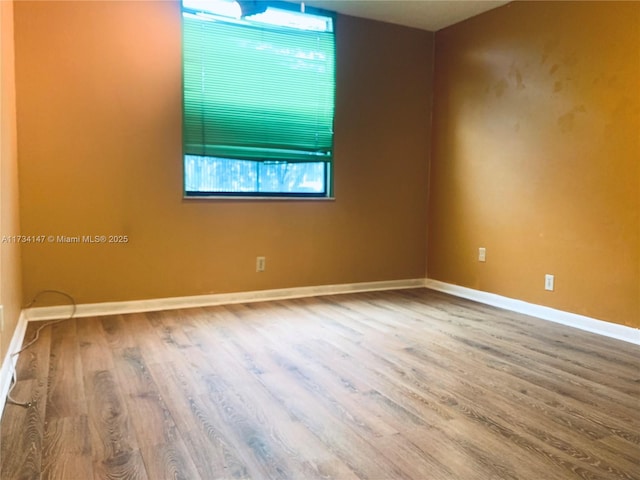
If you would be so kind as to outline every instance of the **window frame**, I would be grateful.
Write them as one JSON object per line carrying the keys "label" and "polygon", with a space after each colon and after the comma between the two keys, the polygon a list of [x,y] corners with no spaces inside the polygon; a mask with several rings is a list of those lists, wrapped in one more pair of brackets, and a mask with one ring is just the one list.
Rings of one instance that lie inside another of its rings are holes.
{"label": "window frame", "polygon": [[[240,199],[246,198],[255,199],[288,199],[303,199],[316,200],[333,199],[333,162],[314,162],[323,164],[324,176],[325,190],[321,192],[263,192],[255,190],[253,191],[240,191],[236,192],[232,191],[195,191],[187,190],[186,185],[186,155],[183,154],[183,197],[191,199],[198,198],[217,198]],[[235,160],[226,158],[223,160]],[[214,157],[202,157],[205,158],[216,158]],[[257,165],[262,162],[256,162]],[[288,164],[296,164],[290,162]]]}
{"label": "window frame", "polygon": [[[324,200],[335,200],[334,193],[334,169],[333,152],[335,148],[335,130],[332,134],[332,152],[331,159],[310,163],[323,164],[324,190],[320,192],[290,192],[276,191],[272,192],[250,191],[209,191],[187,190],[187,156],[194,156],[204,158],[220,158],[226,160],[244,160],[239,158],[217,157],[202,155],[186,154],[185,149],[184,132],[182,138],[182,181],[183,199],[200,200],[216,199],[227,200],[309,200],[313,201]],[[333,124],[335,124],[336,72],[337,57],[336,36],[337,13],[328,10],[307,7],[304,13],[330,17],[332,22],[332,33],[334,37],[334,60]],[[184,130],[185,101],[184,52],[184,46],[181,50],[182,57],[181,68],[181,81],[182,89],[181,94],[183,122],[181,126]],[[280,9],[284,9],[299,12],[299,5],[275,0],[264,2],[271,6]],[[256,169],[260,168],[260,163],[268,164],[269,162],[295,164],[300,162],[274,159],[267,160],[254,160],[256,164]],[[181,29],[181,35],[184,35],[184,13],[186,9],[180,1]]]}

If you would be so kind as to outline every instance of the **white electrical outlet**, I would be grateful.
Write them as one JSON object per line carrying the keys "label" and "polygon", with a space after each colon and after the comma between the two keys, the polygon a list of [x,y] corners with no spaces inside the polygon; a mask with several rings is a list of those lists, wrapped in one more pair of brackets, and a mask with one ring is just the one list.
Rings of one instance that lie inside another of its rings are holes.
{"label": "white electrical outlet", "polygon": [[546,274],[545,277],[545,290],[550,291],[554,291],[554,275],[550,274]]}
{"label": "white electrical outlet", "polygon": [[256,272],[264,272],[266,267],[266,257],[262,256],[258,256],[256,259]]}
{"label": "white electrical outlet", "polygon": [[486,262],[486,248],[482,247],[480,247],[478,251],[478,260],[481,262]]}
{"label": "white electrical outlet", "polygon": [[3,311],[3,307],[4,306],[0,305],[0,332],[3,332],[4,330],[4,320]]}

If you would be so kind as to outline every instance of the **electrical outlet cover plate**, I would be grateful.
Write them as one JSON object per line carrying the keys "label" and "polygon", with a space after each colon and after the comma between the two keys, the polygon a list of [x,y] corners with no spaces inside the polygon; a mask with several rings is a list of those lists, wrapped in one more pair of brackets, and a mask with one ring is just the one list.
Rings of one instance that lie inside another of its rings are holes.
{"label": "electrical outlet cover plate", "polygon": [[478,251],[478,260],[481,262],[485,262],[486,260],[486,248],[482,247],[480,247]]}
{"label": "electrical outlet cover plate", "polygon": [[554,275],[549,274],[545,274],[545,290],[549,291],[553,291],[554,289]]}

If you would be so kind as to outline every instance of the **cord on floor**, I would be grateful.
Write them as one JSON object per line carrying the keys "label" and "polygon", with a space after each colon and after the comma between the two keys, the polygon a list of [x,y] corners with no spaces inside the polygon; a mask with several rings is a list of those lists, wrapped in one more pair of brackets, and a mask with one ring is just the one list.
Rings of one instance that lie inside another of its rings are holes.
{"label": "cord on floor", "polygon": [[43,290],[38,292],[28,304],[23,308],[27,309],[33,306],[41,295],[46,294],[56,294],[64,296],[69,300],[72,307],[72,310],[69,316],[64,318],[48,322],[39,327],[36,331],[32,340],[27,343],[19,350],[10,354],[10,360],[12,368],[12,383],[7,394],[7,404],[11,404],[27,408],[31,407],[35,404],[34,400],[23,402],[17,401],[12,397],[12,393],[17,383],[16,362],[12,359],[35,344],[39,340],[41,331],[48,327],[74,318],[77,308],[75,300],[72,296],[65,292],[57,290]]}

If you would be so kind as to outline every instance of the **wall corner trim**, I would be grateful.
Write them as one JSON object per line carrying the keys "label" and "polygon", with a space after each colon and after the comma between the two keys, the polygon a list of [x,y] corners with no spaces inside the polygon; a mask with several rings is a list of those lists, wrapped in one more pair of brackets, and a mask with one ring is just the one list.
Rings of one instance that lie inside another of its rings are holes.
{"label": "wall corner trim", "polygon": [[587,331],[593,333],[635,344],[640,346],[640,329],[633,328],[580,315],[503,296],[443,282],[431,279],[425,279],[425,287],[427,288],[492,306],[523,314]]}
{"label": "wall corner trim", "polygon": [[15,366],[17,362],[18,357],[17,355],[12,357],[12,353],[18,351],[22,346],[28,322],[24,309],[20,315],[5,357],[3,360],[0,370],[0,419],[2,416],[3,410],[5,405],[11,384]]}

